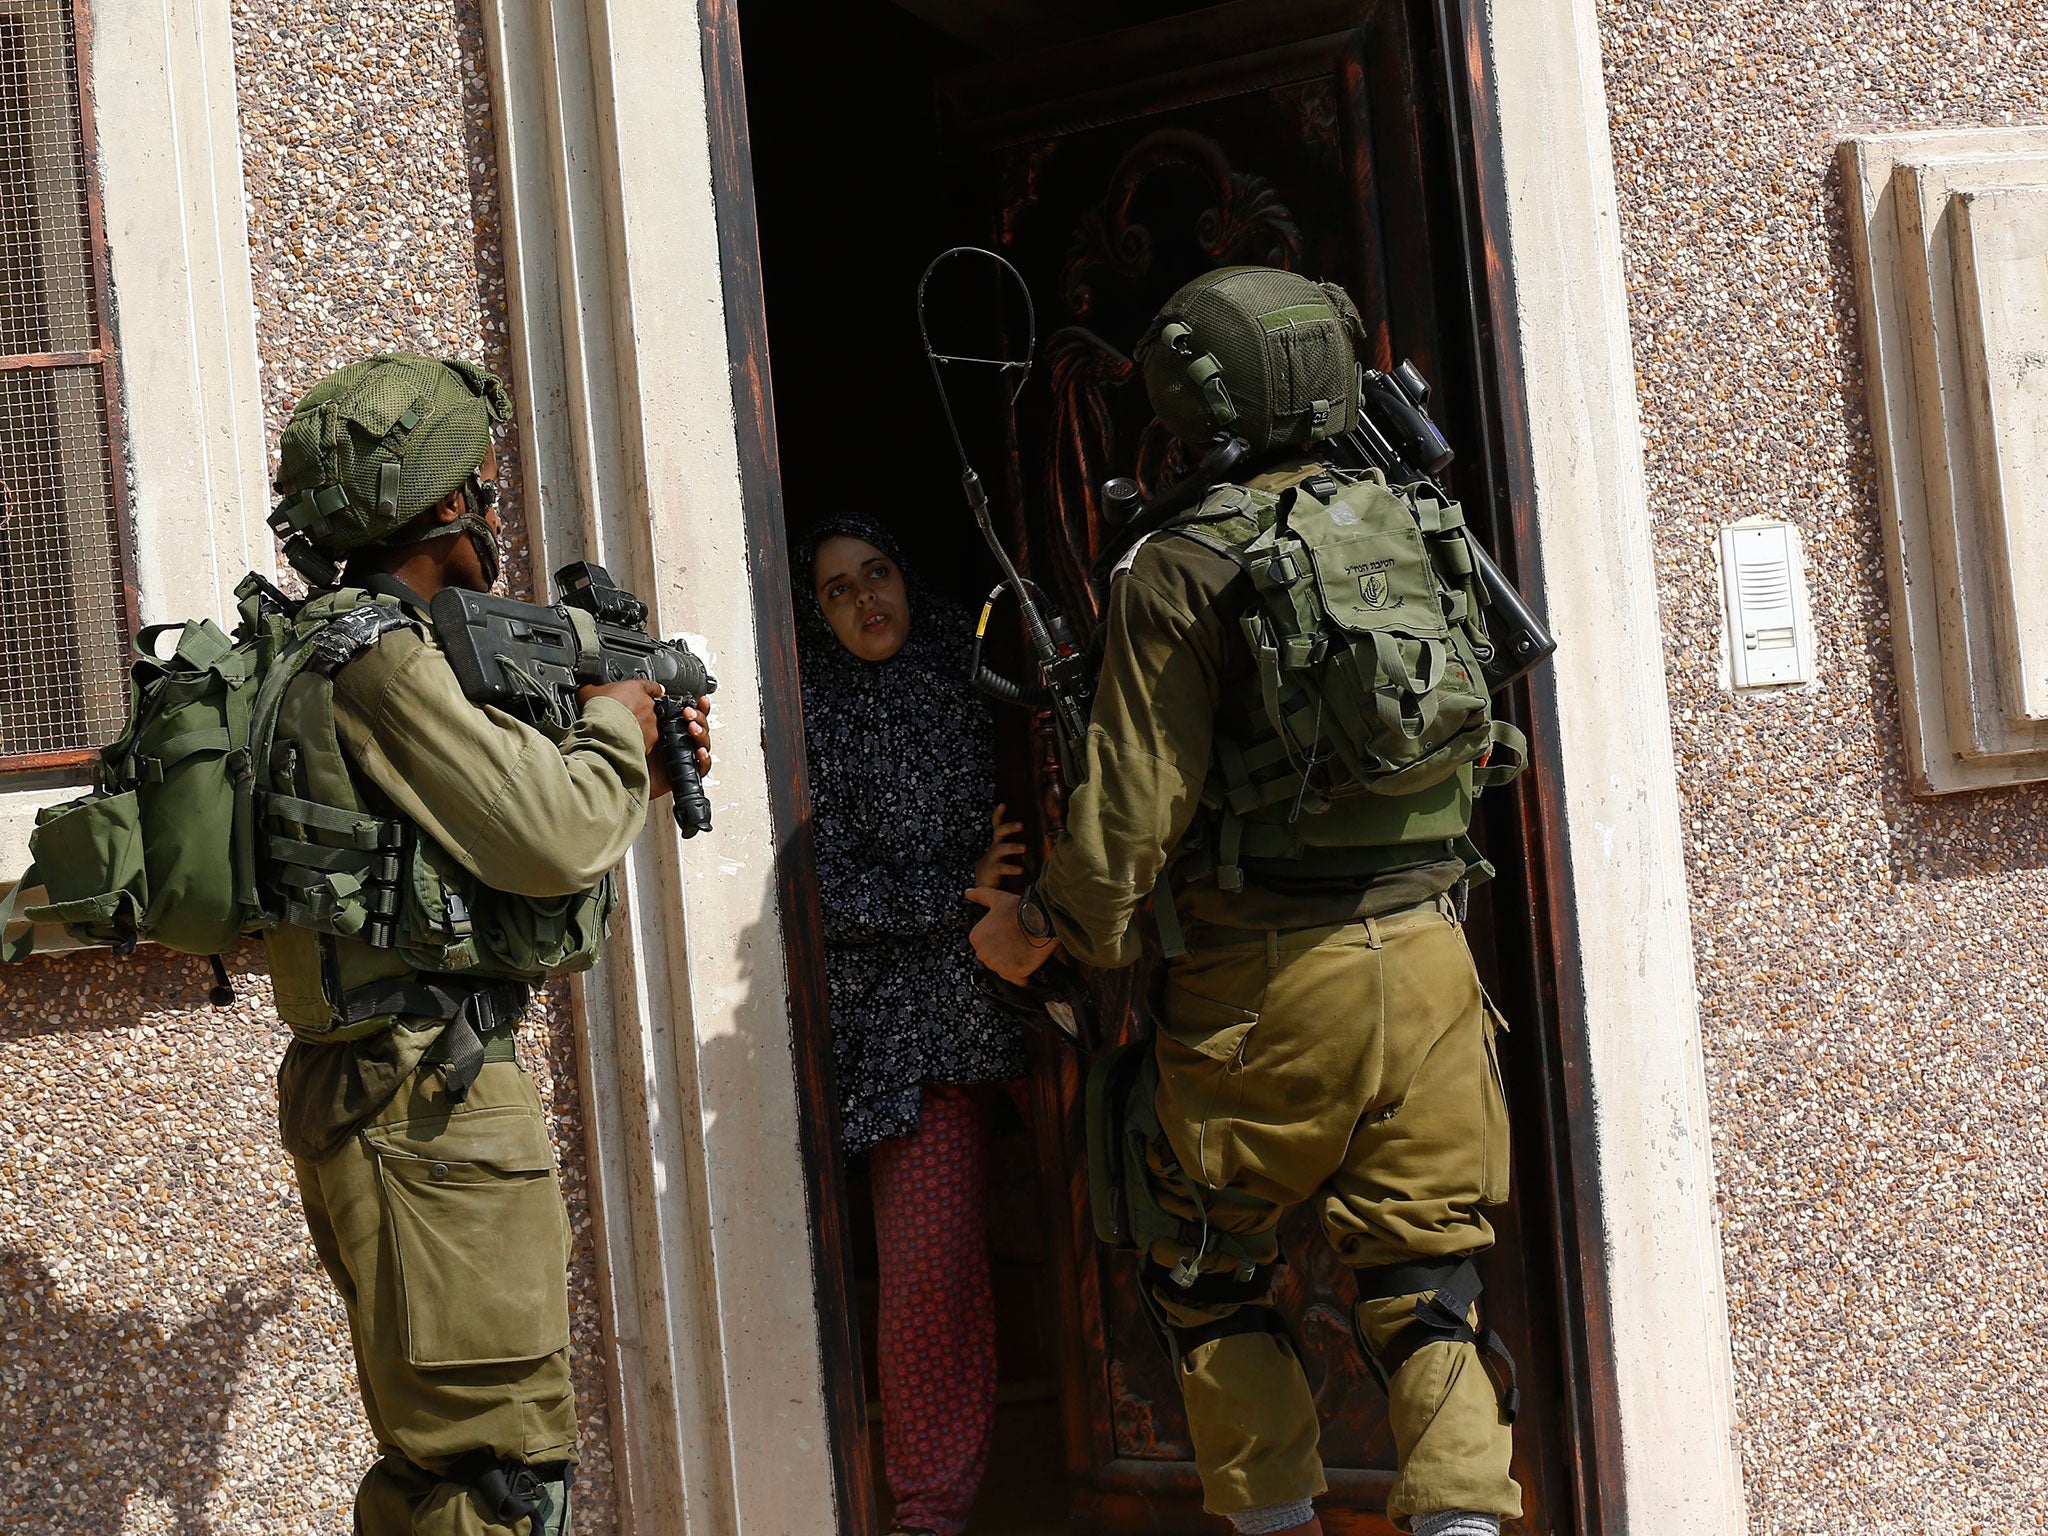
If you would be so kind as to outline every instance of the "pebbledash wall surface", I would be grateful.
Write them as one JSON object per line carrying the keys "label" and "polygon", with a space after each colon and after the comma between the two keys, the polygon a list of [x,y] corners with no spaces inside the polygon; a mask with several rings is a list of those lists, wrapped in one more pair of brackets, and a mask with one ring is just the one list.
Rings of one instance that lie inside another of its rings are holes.
{"label": "pebbledash wall surface", "polygon": [[[2048,1101],[2048,786],[1927,799],[1908,794],[1855,286],[1834,145],[1849,133],[2048,121],[2048,9],[2036,4],[1620,0],[1599,9],[1684,820],[1745,1482],[1753,1531],[2033,1531],[2048,1527],[2048,1292],[2041,1286]],[[1792,518],[1805,536],[1822,670],[1815,693],[1738,701],[1717,688],[1716,527],[1756,513]]]}
{"label": "pebbledash wall surface", "polygon": [[[2039,1284],[2048,1061],[2038,1022],[2048,1014],[2048,788],[1917,800],[1906,792],[1870,436],[1835,142],[1847,132],[2048,120],[2048,11],[2009,5],[1631,3],[1598,8],[1678,760],[1749,1523],[1760,1536],[1843,1530],[2005,1532],[2048,1526],[2048,1298]],[[234,1009],[204,1007],[202,970],[172,957],[57,956],[0,976],[0,1462],[10,1527],[67,1535],[337,1531],[370,1445],[355,1406],[342,1315],[312,1261],[274,1129],[271,1075],[280,1048],[257,953],[243,952]],[[460,0],[237,0],[232,13],[266,431],[319,373],[365,345],[467,353],[502,368],[507,340],[493,142],[477,8]],[[1815,692],[1741,701],[1719,691],[1714,530],[1753,512],[1792,517],[1805,536],[1822,670]],[[527,1058],[550,1101],[576,1229],[576,1339],[587,1364],[599,1353],[569,1010],[552,998]],[[604,1390],[585,1365],[581,1530],[614,1531]],[[508,442],[504,479],[518,508],[519,454]]]}

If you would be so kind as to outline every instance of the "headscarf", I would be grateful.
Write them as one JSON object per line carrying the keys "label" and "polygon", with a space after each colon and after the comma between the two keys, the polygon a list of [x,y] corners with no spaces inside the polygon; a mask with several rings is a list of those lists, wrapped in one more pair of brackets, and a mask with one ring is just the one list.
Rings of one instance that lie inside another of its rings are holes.
{"label": "headscarf", "polygon": [[[992,745],[986,707],[968,686],[967,667],[972,635],[969,609],[921,582],[887,529],[856,513],[840,513],[813,528],[798,545],[794,565],[804,720],[813,760],[812,796],[816,815],[850,816],[879,854],[911,863],[965,837],[973,845],[963,873],[985,845],[993,792]],[[816,554],[827,541],[840,535],[865,540],[888,558],[901,574],[908,600],[909,634],[902,648],[885,662],[868,662],[845,649],[817,601],[813,576]],[[861,871],[820,868],[820,882],[858,882]]]}
{"label": "headscarf", "polygon": [[[888,531],[857,514],[839,514],[798,540],[792,559],[814,839],[825,928],[843,1148],[853,1154],[917,1127],[923,1084],[1004,1080],[1023,1071],[1019,1031],[982,994],[968,935],[978,911],[962,899],[976,860],[987,845],[994,792],[994,740],[989,708],[967,683],[971,610],[918,582]],[[866,540],[901,572],[909,605],[909,637],[896,655],[880,663],[861,660],[840,643],[816,598],[812,572],[819,547],[839,534]]]}

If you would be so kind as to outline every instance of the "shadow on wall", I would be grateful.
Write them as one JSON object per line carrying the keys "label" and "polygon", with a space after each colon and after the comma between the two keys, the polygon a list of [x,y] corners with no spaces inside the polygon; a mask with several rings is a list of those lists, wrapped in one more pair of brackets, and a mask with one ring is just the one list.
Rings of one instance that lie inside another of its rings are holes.
{"label": "shadow on wall", "polygon": [[[178,1536],[211,1536],[205,1503],[219,1480],[230,1411],[246,1355],[256,1334],[289,1306],[290,1291],[253,1291],[239,1283],[175,1329],[146,1311],[99,1311],[67,1301],[42,1257],[0,1248],[0,1475],[7,1509],[65,1510],[70,1530],[111,1534],[122,1529],[127,1504],[135,1494],[154,1494],[172,1512]],[[142,1480],[130,1483],[105,1475],[109,1463],[147,1468]]]}
{"label": "shadow on wall", "polygon": [[1866,368],[1870,345],[1863,332],[1848,227],[1848,194],[1838,161],[1824,178],[1832,283],[1829,299],[1835,327],[1844,339],[1836,397],[1856,460],[1848,469],[1859,529],[1856,589],[1865,595],[1844,636],[1841,616],[1823,623],[1834,643],[1847,643],[1864,653],[1875,761],[1853,765],[1859,776],[1875,772],[1878,804],[1887,832],[1887,864],[1892,879],[1899,884],[1918,884],[2048,869],[2048,818],[2041,814],[2043,786],[2033,785],[1931,796],[1913,794],[1907,777],[1905,735],[1891,615],[1877,454],[1868,402]]}

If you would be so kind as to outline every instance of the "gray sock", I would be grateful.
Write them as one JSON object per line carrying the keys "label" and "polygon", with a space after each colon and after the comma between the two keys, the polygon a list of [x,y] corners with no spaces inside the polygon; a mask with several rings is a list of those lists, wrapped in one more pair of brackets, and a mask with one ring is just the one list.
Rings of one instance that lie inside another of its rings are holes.
{"label": "gray sock", "polygon": [[1499,1536],[1500,1522],[1496,1515],[1453,1510],[1411,1516],[1412,1536]]}
{"label": "gray sock", "polygon": [[1235,1513],[1228,1516],[1239,1536],[1267,1536],[1271,1533],[1286,1530],[1304,1523],[1313,1516],[1313,1505],[1310,1497]]}

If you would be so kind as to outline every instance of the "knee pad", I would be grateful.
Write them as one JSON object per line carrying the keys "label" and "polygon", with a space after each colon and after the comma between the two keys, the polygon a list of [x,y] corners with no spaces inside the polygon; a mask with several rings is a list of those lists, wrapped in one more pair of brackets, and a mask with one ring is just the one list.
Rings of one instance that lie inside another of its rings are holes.
{"label": "knee pad", "polygon": [[568,1536],[570,1529],[572,1468],[565,1461],[534,1466],[481,1454],[465,1462],[454,1475],[469,1486],[471,1495],[489,1522],[524,1536]]}
{"label": "knee pad", "polygon": [[1520,1406],[1515,1364],[1501,1337],[1491,1329],[1473,1327],[1467,1316],[1484,1287],[1471,1257],[1425,1260],[1356,1270],[1359,1303],[1418,1293],[1414,1317],[1381,1351],[1374,1351],[1366,1337],[1360,1310],[1354,1310],[1354,1333],[1364,1359],[1381,1386],[1391,1396],[1392,1381],[1419,1350],[1434,1342],[1471,1343],[1477,1348],[1494,1382],[1504,1420],[1513,1424]]}

